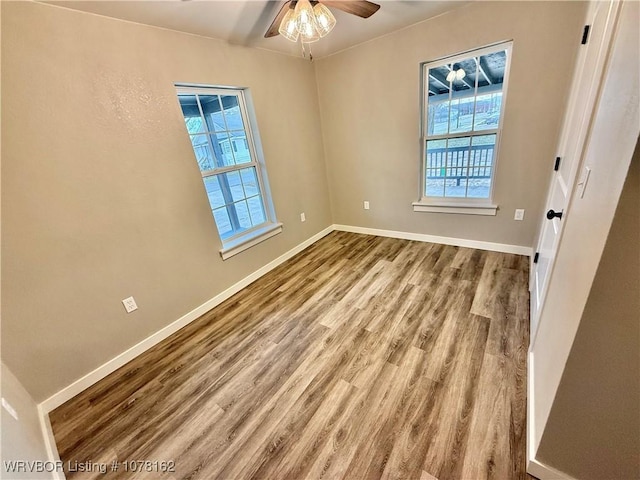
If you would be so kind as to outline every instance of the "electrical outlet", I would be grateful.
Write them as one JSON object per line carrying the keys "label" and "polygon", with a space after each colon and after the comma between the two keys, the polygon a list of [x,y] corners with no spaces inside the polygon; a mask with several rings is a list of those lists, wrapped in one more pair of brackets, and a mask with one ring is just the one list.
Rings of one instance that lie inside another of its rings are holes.
{"label": "electrical outlet", "polygon": [[369,211],[370,207],[369,201],[364,201],[364,209]]}
{"label": "electrical outlet", "polygon": [[300,220],[301,222],[305,222],[306,221],[306,217],[304,212],[300,214]]}
{"label": "electrical outlet", "polygon": [[130,313],[136,310],[137,310],[138,307],[133,297],[132,296],[122,300],[122,302],[128,314],[129,313]]}
{"label": "electrical outlet", "polygon": [[7,400],[3,397],[4,398],[1,398],[2,407],[16,420],[18,420],[18,416],[17,413],[13,407],[9,404]]}
{"label": "electrical outlet", "polygon": [[516,209],[515,211],[514,220],[522,221],[524,218],[525,210],[523,209]]}

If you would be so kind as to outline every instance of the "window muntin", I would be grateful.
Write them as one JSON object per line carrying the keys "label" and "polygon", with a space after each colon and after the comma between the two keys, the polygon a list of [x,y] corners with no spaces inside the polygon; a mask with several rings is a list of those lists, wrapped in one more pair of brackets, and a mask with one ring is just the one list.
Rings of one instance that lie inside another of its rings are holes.
{"label": "window muntin", "polygon": [[258,160],[254,142],[251,133],[243,90],[196,87],[178,87],[178,98],[197,163],[199,167],[215,223],[224,246],[246,236],[248,240],[254,238],[251,234],[274,222],[273,209],[267,196],[261,164]]}
{"label": "window muntin", "polygon": [[[496,154],[503,114],[503,99],[506,92],[506,81],[511,44],[507,43],[428,63],[423,65],[423,79],[425,104],[423,114],[423,139],[424,151],[422,175],[422,197],[429,200],[450,201],[487,202],[491,199],[496,160]],[[464,70],[464,76],[453,76],[460,70]]]}

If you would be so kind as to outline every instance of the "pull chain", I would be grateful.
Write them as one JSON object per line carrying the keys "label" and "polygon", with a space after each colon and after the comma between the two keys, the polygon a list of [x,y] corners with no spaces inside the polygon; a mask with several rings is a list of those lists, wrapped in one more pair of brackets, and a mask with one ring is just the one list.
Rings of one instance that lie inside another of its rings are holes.
{"label": "pull chain", "polygon": [[[305,48],[305,44],[301,39],[301,44],[302,54],[303,58],[307,58],[307,53]],[[310,44],[306,44],[308,48],[308,55],[310,62],[313,62],[313,55],[311,51],[311,46]]]}

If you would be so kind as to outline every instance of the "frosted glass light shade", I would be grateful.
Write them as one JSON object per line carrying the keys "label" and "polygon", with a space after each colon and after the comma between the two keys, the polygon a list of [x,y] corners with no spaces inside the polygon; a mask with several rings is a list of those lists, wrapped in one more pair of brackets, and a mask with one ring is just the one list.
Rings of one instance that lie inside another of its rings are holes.
{"label": "frosted glass light shade", "polygon": [[446,79],[448,82],[452,82],[456,80],[462,80],[466,75],[466,71],[465,73],[464,69],[460,68],[461,69],[455,70],[455,69],[450,71],[447,75]]}
{"label": "frosted glass light shade", "polygon": [[300,36],[303,43],[311,43],[320,39],[320,35],[317,30],[313,9],[309,1],[310,0],[299,0],[296,5],[295,10],[295,14],[297,18],[297,25]]}
{"label": "frosted glass light shade", "polygon": [[284,37],[288,40],[295,42],[298,40],[299,34],[297,16],[294,9],[290,8],[285,15],[281,23],[278,32]]}
{"label": "frosted glass light shade", "polygon": [[336,19],[328,8],[324,4],[318,3],[313,7],[313,11],[315,18],[317,30],[321,38],[326,35],[332,30],[336,23]]}

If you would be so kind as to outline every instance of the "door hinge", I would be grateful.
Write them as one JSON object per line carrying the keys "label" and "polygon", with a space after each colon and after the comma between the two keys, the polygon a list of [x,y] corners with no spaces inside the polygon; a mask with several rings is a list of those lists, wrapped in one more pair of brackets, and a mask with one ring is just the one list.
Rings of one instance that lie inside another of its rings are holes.
{"label": "door hinge", "polygon": [[558,171],[559,169],[560,164],[561,160],[561,157],[556,157],[554,167],[554,171]]}
{"label": "door hinge", "polygon": [[589,33],[590,29],[590,25],[585,25],[584,28],[581,43],[583,45],[587,44],[588,40]]}
{"label": "door hinge", "polygon": [[533,262],[534,264],[538,263],[539,256],[539,252],[536,252],[534,256]]}

